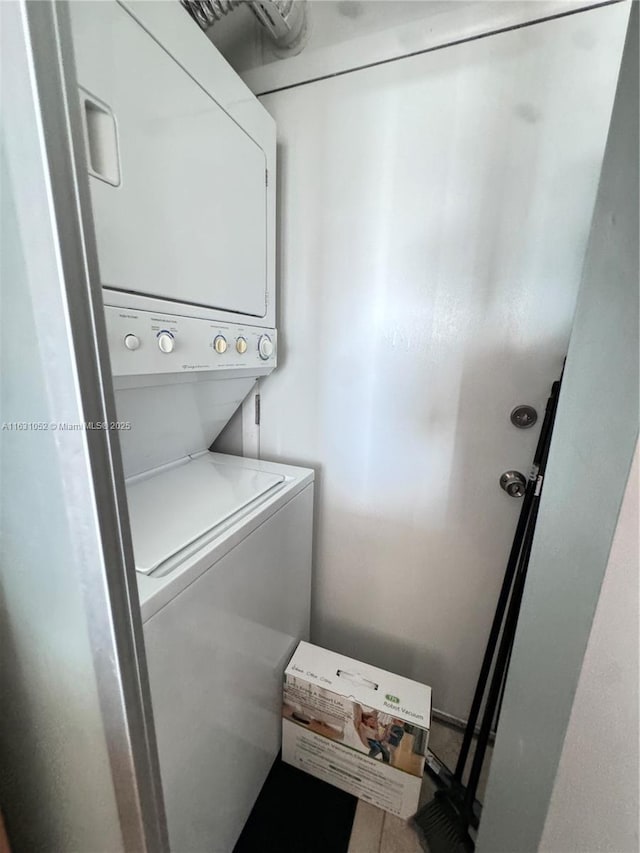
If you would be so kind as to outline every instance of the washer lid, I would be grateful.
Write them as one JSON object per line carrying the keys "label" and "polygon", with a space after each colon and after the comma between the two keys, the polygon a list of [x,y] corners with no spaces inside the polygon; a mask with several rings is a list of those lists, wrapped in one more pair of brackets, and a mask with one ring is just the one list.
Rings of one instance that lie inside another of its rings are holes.
{"label": "washer lid", "polygon": [[285,480],[284,476],[216,462],[206,454],[176,464],[160,471],[131,479],[127,483],[127,494],[136,568],[138,572],[148,574],[210,532]]}

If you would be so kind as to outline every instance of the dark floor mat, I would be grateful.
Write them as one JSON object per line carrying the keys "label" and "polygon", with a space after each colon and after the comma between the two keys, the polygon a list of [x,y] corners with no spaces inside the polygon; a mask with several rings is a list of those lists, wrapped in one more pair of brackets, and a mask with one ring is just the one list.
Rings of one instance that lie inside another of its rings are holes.
{"label": "dark floor mat", "polygon": [[277,760],[268,776],[242,833],[234,849],[234,853],[347,853],[356,806],[357,798],[286,764]]}

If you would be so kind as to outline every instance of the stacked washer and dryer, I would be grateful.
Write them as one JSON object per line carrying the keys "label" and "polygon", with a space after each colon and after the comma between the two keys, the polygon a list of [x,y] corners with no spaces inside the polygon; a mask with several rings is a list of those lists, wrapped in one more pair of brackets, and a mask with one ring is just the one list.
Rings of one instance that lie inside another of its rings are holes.
{"label": "stacked washer and dryer", "polygon": [[272,119],[177,3],[112,1],[71,4],[72,31],[109,346],[118,417],[129,428],[119,431],[170,840],[173,851],[231,852],[279,748],[282,671],[299,640],[308,637],[310,603],[313,471],[210,452],[209,447],[258,382],[276,367],[277,349],[275,283],[275,127]]}

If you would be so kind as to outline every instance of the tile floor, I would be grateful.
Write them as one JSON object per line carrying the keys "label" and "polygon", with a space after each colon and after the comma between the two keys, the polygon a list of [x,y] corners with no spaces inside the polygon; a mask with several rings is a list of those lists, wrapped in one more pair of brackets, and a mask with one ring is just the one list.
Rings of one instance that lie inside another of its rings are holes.
{"label": "tile floor", "polygon": [[[370,804],[360,801],[357,807],[349,846],[348,853],[425,853],[413,829],[407,822],[374,807]],[[434,720],[430,734],[429,746],[452,770],[455,764],[462,739],[462,731]],[[491,758],[491,746],[488,750],[479,784],[478,799],[482,801]],[[421,797],[421,803],[431,798],[435,788],[429,777],[425,776]]]}

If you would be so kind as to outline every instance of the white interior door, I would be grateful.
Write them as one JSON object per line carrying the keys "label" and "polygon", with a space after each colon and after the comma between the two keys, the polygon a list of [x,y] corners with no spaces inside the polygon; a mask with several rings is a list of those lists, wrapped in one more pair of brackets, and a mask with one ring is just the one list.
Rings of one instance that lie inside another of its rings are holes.
{"label": "white interior door", "polygon": [[[461,717],[467,714],[520,505],[498,488],[500,473],[512,468],[528,472],[549,388],[560,372],[567,346],[616,83],[628,8],[617,4],[272,94],[262,100],[278,123],[280,151],[281,321],[286,335],[278,369],[262,385],[261,454],[266,458],[316,466],[318,475],[312,641],[433,686],[435,707]],[[535,429],[517,430],[509,421],[510,410],[518,403],[534,404],[541,416]]]}
{"label": "white interior door", "polygon": [[115,2],[92,3],[71,3],[74,39],[86,140],[101,278],[103,286],[261,317],[266,314],[266,161],[262,149],[124,8]]}

